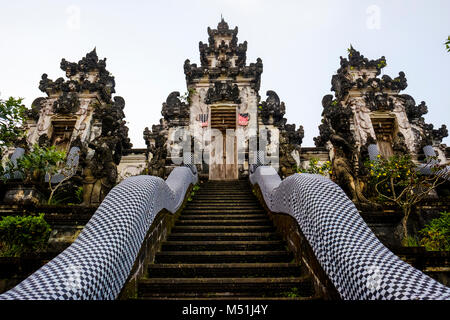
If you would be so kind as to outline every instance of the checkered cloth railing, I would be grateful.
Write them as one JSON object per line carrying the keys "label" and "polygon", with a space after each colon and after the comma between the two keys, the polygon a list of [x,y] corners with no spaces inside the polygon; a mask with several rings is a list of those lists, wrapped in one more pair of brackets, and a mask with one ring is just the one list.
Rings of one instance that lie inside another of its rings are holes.
{"label": "checkered cloth railing", "polygon": [[289,214],[295,218],[312,248],[319,263],[328,276],[343,299],[352,300],[380,299],[409,300],[417,299],[424,300],[450,300],[450,289],[404,262],[381,243],[363,220],[355,206],[339,186],[327,178],[319,175],[303,174],[295,174],[282,181],[276,172],[272,167],[264,166],[258,168],[250,177],[251,184],[258,184],[268,208],[274,212],[281,212]]}
{"label": "checkered cloth railing", "polygon": [[180,207],[190,184],[196,184],[197,176],[187,167],[176,167],[165,181],[161,178],[150,176],[137,176],[128,178],[111,190],[73,244],[18,285],[0,296],[0,300],[16,299],[21,300],[34,300],[115,299],[120,292],[131,270],[146,235],[157,213],[164,208],[173,213]]}

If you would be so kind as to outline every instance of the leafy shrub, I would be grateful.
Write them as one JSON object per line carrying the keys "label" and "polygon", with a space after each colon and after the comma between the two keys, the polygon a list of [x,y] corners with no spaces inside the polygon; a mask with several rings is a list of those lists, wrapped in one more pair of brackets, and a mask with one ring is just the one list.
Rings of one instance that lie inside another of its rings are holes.
{"label": "leafy shrub", "polygon": [[[68,196],[63,193],[67,192],[60,192],[61,194],[55,197],[57,189],[59,192],[67,181],[72,178],[73,172],[75,168],[68,165],[66,161],[67,156],[66,152],[57,150],[55,146],[45,147],[41,147],[35,143],[32,149],[24,154],[21,158],[17,159],[17,164],[15,167],[10,160],[5,167],[5,172],[11,174],[18,171],[25,183],[32,183],[44,193],[49,193],[48,196],[47,204],[61,204],[69,202],[71,198],[79,196],[73,192]],[[52,178],[58,174],[62,174],[63,178],[57,183],[52,183]],[[46,178],[48,182],[45,182]]]}
{"label": "leafy shrub", "polygon": [[416,237],[410,236],[408,236],[404,242],[404,246],[409,247],[419,247],[421,246],[419,241],[418,241]]}
{"label": "leafy shrub", "polygon": [[318,166],[319,159],[315,158],[311,158],[313,159],[310,159],[308,168],[304,169],[302,168],[298,168],[297,171],[299,173],[320,174],[325,176],[329,174],[332,174],[330,161],[326,161],[322,166]]}
{"label": "leafy shrub", "polygon": [[430,223],[426,225],[424,229],[419,232],[423,237],[420,242],[427,250],[434,251],[439,251],[441,250],[450,251],[450,212],[442,212],[441,217],[431,220]]}
{"label": "leafy shrub", "polygon": [[52,175],[56,174],[61,165],[64,161],[66,157],[66,153],[62,151],[58,151],[55,146],[47,147],[41,147],[37,144],[33,146],[33,151],[25,153],[25,155],[17,160],[17,165],[19,171],[23,172],[24,176],[28,179],[32,181],[41,181],[45,178],[45,174]]}
{"label": "leafy shrub", "polygon": [[44,219],[44,214],[42,213],[38,216],[5,216],[0,221],[0,256],[11,256],[16,257],[27,253],[38,252],[45,249],[50,235],[51,229],[48,223]]}
{"label": "leafy shrub", "polygon": [[428,157],[427,160],[433,173],[430,175],[422,175],[409,155],[395,155],[387,159],[383,158],[379,155],[375,161],[367,161],[365,164],[369,171],[369,178],[370,186],[378,196],[379,202],[384,202],[388,201],[394,203],[402,209],[403,215],[402,223],[403,233],[403,241],[406,241],[408,237],[407,223],[413,207],[425,198],[433,190],[447,181],[445,177],[447,174],[445,170],[438,171],[442,167],[438,164],[433,164],[437,157]]}
{"label": "leafy shrub", "polygon": [[80,186],[76,189],[75,194],[78,201],[78,203],[82,203],[83,201],[83,188],[84,187]]}
{"label": "leafy shrub", "polygon": [[194,199],[191,198],[196,194],[194,193],[200,189],[200,186],[197,184],[195,185],[194,185],[190,194],[187,201],[190,202]]}
{"label": "leafy shrub", "polygon": [[26,107],[22,104],[23,98],[16,99],[11,96],[8,100],[4,100],[0,99],[0,156],[2,156],[2,152],[8,147],[14,144],[15,141],[20,138],[24,136],[24,131],[21,127],[25,119]]}

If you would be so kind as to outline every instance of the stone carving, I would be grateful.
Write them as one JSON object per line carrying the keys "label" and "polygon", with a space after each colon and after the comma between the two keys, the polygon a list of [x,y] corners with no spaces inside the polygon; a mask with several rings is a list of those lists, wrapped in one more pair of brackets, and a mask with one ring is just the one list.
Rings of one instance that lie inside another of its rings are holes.
{"label": "stone carving", "polygon": [[62,92],[64,93],[54,102],[53,107],[53,112],[55,113],[64,114],[62,115],[72,114],[76,113],[80,105],[80,103],[77,95],[73,93]]}
{"label": "stone carving", "polygon": [[166,162],[168,150],[167,145],[167,130],[164,130],[162,120],[159,125],[152,125],[152,131],[150,131],[147,126],[144,131],[144,139],[147,146],[147,150],[152,156],[149,163],[149,174],[160,177],[166,177]]}
{"label": "stone carving", "polygon": [[270,90],[266,92],[267,99],[261,103],[260,114],[262,119],[265,124],[283,125],[286,123],[286,119],[284,117],[286,110],[284,102],[280,102],[280,99],[275,91]]}
{"label": "stone carving", "polygon": [[208,90],[206,95],[205,102],[206,104],[210,104],[221,101],[230,101],[237,104],[241,104],[241,100],[239,96],[239,89],[237,84],[232,85],[230,81],[225,83],[221,82],[215,82]]}
{"label": "stone carving", "polygon": [[189,59],[184,62],[184,71],[188,85],[192,84],[199,79],[207,76],[210,79],[216,79],[221,76],[236,79],[237,76],[242,76],[251,79],[251,87],[257,91],[260,87],[260,77],[263,70],[262,60],[258,58],[256,63],[251,63],[247,67],[246,60],[247,42],[239,44],[237,36],[238,28],[230,29],[227,23],[222,19],[215,30],[208,27],[208,43],[199,42],[200,59],[201,65],[199,68],[196,64],[191,64]]}
{"label": "stone carving", "polygon": [[407,87],[407,81],[404,72],[400,72],[398,77],[393,79],[386,74],[379,78],[381,69],[387,64],[384,56],[376,60],[369,60],[351,47],[347,58],[341,58],[340,67],[332,78],[332,90],[336,96],[326,95],[322,101],[323,109],[322,122],[319,128],[320,136],[314,139],[317,147],[328,147],[332,161],[333,177],[354,201],[360,204],[368,203],[362,194],[366,172],[362,163],[368,158],[368,145],[378,144],[379,151],[383,151],[384,155],[409,153],[417,159],[424,145],[431,144],[437,147],[442,140],[448,133],[444,126],[439,130],[433,130],[433,126],[426,124],[422,116],[427,113],[427,107],[424,102],[416,106],[414,99],[408,95],[398,93]]}
{"label": "stone carving", "polygon": [[[73,147],[80,148],[79,167],[76,174],[70,181],[82,181],[84,192],[84,203],[88,205],[98,205],[110,189],[115,185],[117,174],[117,165],[120,161],[124,150],[130,149],[132,146],[128,137],[128,129],[126,125],[124,112],[125,100],[120,96],[111,97],[115,90],[115,79],[106,69],[106,59],[99,60],[95,49],[90,52],[77,63],[69,62],[62,58],[60,65],[61,69],[65,72],[68,79],[60,78],[54,81],[48,78],[47,74],[43,74],[38,88],[48,96],[35,99],[28,113],[27,141],[30,146],[37,142],[42,146],[56,145],[68,151]],[[63,132],[57,133],[55,128],[65,128]]]}
{"label": "stone carving", "polygon": [[[214,156],[217,145],[212,142],[210,129],[213,121],[213,110],[219,113],[228,108],[227,129],[240,130],[245,138],[236,140],[235,147],[239,164],[229,164],[226,170],[230,175],[225,179],[243,178],[247,176],[250,162],[254,161],[255,155],[250,149],[250,145],[259,147],[267,152],[267,156],[274,160],[274,166],[279,159],[279,167],[283,176],[293,174],[300,161],[300,147],[304,134],[303,127],[297,128],[293,125],[286,124],[285,113],[285,105],[274,91],[267,91],[267,99],[259,105],[260,100],[259,91],[263,64],[261,59],[257,57],[256,62],[247,65],[247,42],[238,43],[238,28],[231,29],[222,18],[216,29],[208,28],[208,42],[199,42],[200,61],[198,65],[187,59],[183,65],[189,97],[187,104],[179,102],[179,92],[173,92],[168,98],[162,109],[163,118],[158,125],[144,131],[144,138],[146,142],[150,174],[165,177],[173,166],[170,160],[173,151],[177,152],[177,142],[171,138],[176,126],[187,126],[194,139],[191,143],[191,150],[201,151],[201,158],[196,152],[195,157],[201,177],[223,179],[215,164],[210,166],[210,162],[217,160]],[[248,121],[237,118],[235,128],[232,117],[234,107],[236,116],[248,114]],[[262,136],[264,130],[268,133],[267,142],[257,141],[259,132]],[[279,139],[269,136],[272,131]],[[184,121],[185,117],[189,117],[189,122]],[[186,113],[179,110],[186,110]]]}
{"label": "stone carving", "polygon": [[167,98],[165,103],[163,103],[162,111],[161,112],[165,120],[168,121],[178,119],[189,119],[189,109],[188,105],[180,100],[180,92],[171,92]]}
{"label": "stone carving", "polygon": [[[270,90],[266,92],[267,97],[266,100],[261,103],[258,112],[264,125],[268,126],[269,129],[272,126],[279,130],[279,167],[280,173],[284,178],[296,172],[295,169],[299,165],[298,161],[301,148],[301,144],[304,136],[304,130],[301,125],[297,130],[295,124],[286,124],[287,120],[284,116],[286,111],[285,103],[281,101],[279,97],[275,91]],[[270,143],[270,138],[268,142]]]}

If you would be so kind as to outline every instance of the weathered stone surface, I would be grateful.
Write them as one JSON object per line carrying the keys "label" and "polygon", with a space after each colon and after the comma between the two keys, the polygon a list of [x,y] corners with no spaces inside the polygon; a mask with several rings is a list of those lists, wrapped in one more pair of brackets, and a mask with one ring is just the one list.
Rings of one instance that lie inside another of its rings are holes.
{"label": "weathered stone surface", "polygon": [[445,125],[436,131],[432,125],[426,124],[422,116],[427,113],[427,107],[424,102],[417,105],[411,96],[399,93],[407,87],[407,82],[404,72],[400,72],[398,77],[393,79],[387,75],[378,78],[382,68],[387,64],[384,56],[376,60],[369,60],[351,47],[347,58],[341,58],[341,65],[336,74],[332,78],[332,90],[336,95],[326,95],[323,99],[322,123],[319,127],[320,136],[313,138],[317,147],[328,147],[332,161],[333,178],[344,189],[355,203],[368,203],[362,194],[365,183],[362,178],[366,173],[363,163],[368,157],[368,146],[376,143],[382,156],[387,157],[396,153],[401,154],[409,153],[415,160],[419,159],[423,153],[423,146],[432,145],[442,160],[446,160],[440,144],[442,140],[448,133]]}
{"label": "weathered stone surface", "polygon": [[82,181],[84,189],[84,204],[99,204],[107,193],[114,185],[117,179],[117,167],[124,151],[132,147],[128,135],[128,129],[126,125],[124,112],[125,100],[118,96],[112,96],[115,91],[115,79],[106,69],[106,59],[99,60],[95,49],[90,52],[77,63],[73,63],[62,59],[60,66],[65,73],[68,79],[59,78],[55,81],[48,78],[47,74],[43,74],[40,82],[39,89],[47,94],[47,97],[41,97],[34,100],[32,107],[27,114],[29,118],[26,128],[27,132],[27,148],[37,143],[41,146],[55,145],[59,149],[67,152],[74,147],[78,147],[80,151],[79,158],[79,165],[75,175],[76,181]]}

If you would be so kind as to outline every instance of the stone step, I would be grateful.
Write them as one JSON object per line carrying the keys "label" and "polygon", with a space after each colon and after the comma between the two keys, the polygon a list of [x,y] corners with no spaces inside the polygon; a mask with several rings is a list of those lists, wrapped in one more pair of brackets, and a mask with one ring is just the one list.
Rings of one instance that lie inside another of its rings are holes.
{"label": "stone step", "polygon": [[255,202],[242,203],[238,202],[219,203],[215,202],[199,201],[191,201],[193,202],[188,202],[188,203],[185,208],[187,209],[196,208],[210,208],[214,209],[221,208],[233,209],[237,208],[248,209],[257,209],[261,208],[260,204]]}
{"label": "stone step", "polygon": [[227,188],[229,189],[223,188],[210,189],[208,188],[202,188],[196,191],[195,190],[195,194],[206,194],[223,193],[230,194],[235,193],[244,194],[248,194],[253,195],[253,193],[251,189],[247,188],[238,188],[232,187],[234,188]]}
{"label": "stone step", "polygon": [[295,289],[296,294],[306,297],[314,296],[314,289],[311,280],[306,277],[280,277],[278,278],[154,278],[141,280],[138,284],[138,296],[143,297],[165,296],[170,295],[178,297],[187,296],[205,296],[221,294],[228,294],[231,296],[248,296],[281,297],[286,296]]}
{"label": "stone step", "polygon": [[256,206],[260,208],[261,206],[260,204],[254,201],[250,201],[242,202],[238,200],[228,200],[221,202],[214,201],[208,200],[195,200],[195,199],[192,201],[187,203],[185,209],[190,208],[188,207],[194,206],[205,207],[205,206],[218,208],[225,207],[229,207],[233,208],[240,207],[252,207]]}
{"label": "stone step", "polygon": [[253,194],[253,193],[250,189],[246,188],[210,188],[206,189],[202,189],[195,191],[195,194],[211,193],[215,193],[219,194],[223,193],[225,194],[234,193]]}
{"label": "stone step", "polygon": [[255,206],[257,205],[244,207],[240,206],[227,206],[229,205],[223,206],[206,206],[188,205],[190,206],[186,206],[184,210],[189,211],[197,210],[204,211],[208,210],[215,211],[227,211],[225,210],[231,211],[238,210],[242,212],[246,213],[246,211],[252,212],[255,211],[264,210],[259,206]]}
{"label": "stone step", "polygon": [[192,199],[192,202],[202,202],[219,203],[219,201],[238,202],[243,201],[255,203],[258,200],[252,196],[230,195],[199,195],[195,194]]}
{"label": "stone step", "polygon": [[[317,296],[303,297],[299,296],[291,297],[279,296],[281,297],[270,297],[260,296],[258,297],[252,296],[248,293],[235,293],[231,296],[230,293],[210,293],[201,295],[193,293],[186,293],[181,296],[175,293],[169,293],[162,296],[150,296],[139,298],[133,298],[129,300],[142,301],[194,301],[198,300],[199,302],[208,301],[220,301],[224,300],[243,301],[239,304],[244,304],[250,301],[265,301],[263,302],[272,301],[322,301],[323,299]],[[284,294],[285,295],[289,294],[286,291]]]}
{"label": "stone step", "polygon": [[242,220],[249,219],[268,219],[268,216],[264,214],[244,214],[226,215],[214,214],[216,215],[206,214],[201,214],[197,215],[191,214],[193,215],[181,215],[179,218],[180,221],[189,220],[233,220],[244,219]]}
{"label": "stone step", "polygon": [[210,220],[206,219],[198,220],[178,220],[175,224],[175,226],[242,226],[272,226],[271,221],[267,218],[263,219],[248,219],[242,220],[244,219],[224,220]]}
{"label": "stone step", "polygon": [[273,232],[259,232],[246,233],[242,232],[226,233],[203,233],[199,232],[197,233],[184,233],[180,232],[178,233],[173,233],[169,234],[168,239],[170,241],[246,241],[269,240],[277,240],[281,239],[281,236]]}
{"label": "stone step", "polygon": [[213,209],[184,209],[182,213],[182,215],[189,214],[199,214],[203,213],[208,214],[213,214],[215,213],[223,215],[226,214],[241,214],[246,213],[244,214],[251,213],[255,213],[262,214],[266,212],[262,209],[251,209],[253,210],[235,208],[233,209],[229,209],[215,208]]}
{"label": "stone step", "polygon": [[250,190],[250,186],[247,184],[229,184],[227,185],[201,185],[199,190],[197,191],[204,190],[211,190],[222,189],[233,190],[237,189],[242,190]]}
{"label": "stone step", "polygon": [[203,210],[201,211],[210,210],[216,211],[217,210],[223,211],[226,210],[233,210],[248,211],[261,210],[263,209],[259,206],[255,205],[249,206],[232,206],[228,205],[220,206],[200,205],[193,204],[191,205],[186,206],[184,210],[190,211],[195,210]]}
{"label": "stone step", "polygon": [[240,225],[236,226],[174,226],[172,229],[172,233],[220,233],[247,233],[254,232],[258,233],[263,232],[274,232],[275,228],[271,225],[265,226],[245,226]]}
{"label": "stone step", "polygon": [[254,263],[273,262],[271,263],[280,262],[291,262],[293,257],[291,253],[284,250],[279,250],[277,251],[164,251],[156,253],[155,260],[155,264],[160,263],[239,263]]}
{"label": "stone step", "polygon": [[223,263],[219,264],[155,264],[149,265],[147,278],[204,278],[212,278],[216,277],[220,278],[233,277],[292,277],[290,276],[298,277],[302,275],[302,271],[300,265],[291,263]]}
{"label": "stone step", "polygon": [[239,195],[254,196],[254,195],[251,191],[247,190],[201,190],[203,191],[199,190],[195,192],[195,195]]}
{"label": "stone step", "polygon": [[257,251],[268,250],[272,251],[279,250],[284,250],[285,246],[283,241],[273,240],[267,241],[167,241],[162,244],[162,251],[246,251],[244,250],[253,251]]}

